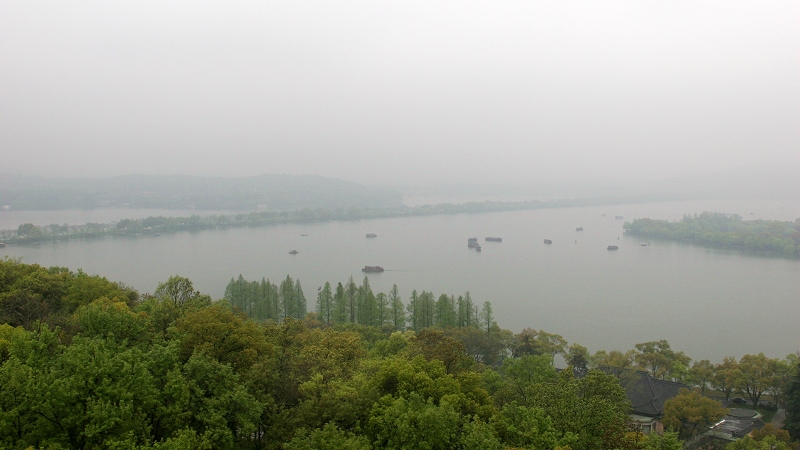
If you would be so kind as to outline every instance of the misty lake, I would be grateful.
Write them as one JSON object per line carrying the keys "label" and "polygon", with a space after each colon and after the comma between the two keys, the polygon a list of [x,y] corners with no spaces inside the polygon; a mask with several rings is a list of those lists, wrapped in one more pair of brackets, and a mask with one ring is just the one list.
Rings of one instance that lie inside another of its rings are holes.
{"label": "misty lake", "polygon": [[[368,275],[374,292],[387,291],[396,283],[405,301],[413,289],[458,295],[468,291],[477,303],[491,300],[498,325],[516,332],[526,327],[550,331],[594,350],[629,350],[638,342],[667,339],[675,350],[682,350],[694,359],[721,360],[723,356],[763,352],[775,358],[800,350],[800,260],[651,240],[644,247],[638,238],[622,235],[622,223],[636,217],[678,220],[685,213],[717,211],[741,214],[746,219],[794,220],[800,216],[800,201],[692,201],[417,217],[189,232],[157,236],[117,237],[44,243],[0,248],[0,254],[21,259],[27,263],[64,266],[124,282],[143,292],[152,292],[157,284],[175,273],[190,278],[201,292],[220,298],[228,281],[240,274],[251,281],[265,277],[276,283],[288,275],[300,280],[312,309],[319,285],[346,281],[351,275],[360,284],[364,265],[382,265],[387,271]],[[189,215],[194,212],[133,210],[59,211],[4,211],[0,217],[1,228],[13,228],[27,221],[35,224],[101,222],[152,215]],[[468,237],[478,237],[482,253],[467,248]],[[483,242],[486,236],[502,236],[502,242]],[[619,245],[618,251],[607,251],[607,245]],[[365,238],[366,233],[376,233],[378,238]]]}

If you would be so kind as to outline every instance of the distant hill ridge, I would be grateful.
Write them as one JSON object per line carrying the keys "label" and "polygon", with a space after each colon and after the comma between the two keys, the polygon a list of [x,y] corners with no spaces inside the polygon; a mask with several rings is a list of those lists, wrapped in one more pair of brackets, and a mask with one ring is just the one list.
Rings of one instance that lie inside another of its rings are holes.
{"label": "distant hill ridge", "polygon": [[359,207],[384,208],[398,207],[402,205],[402,195],[397,191],[370,189],[358,184],[338,179],[312,175],[287,175],[265,174],[251,177],[212,177],[177,175],[130,175],[102,178],[53,178],[7,175],[0,175],[0,204],[9,206],[13,209],[38,209],[51,210],[80,208],[85,209],[108,207],[187,209],[250,210],[254,209],[287,210],[310,208],[336,208]]}

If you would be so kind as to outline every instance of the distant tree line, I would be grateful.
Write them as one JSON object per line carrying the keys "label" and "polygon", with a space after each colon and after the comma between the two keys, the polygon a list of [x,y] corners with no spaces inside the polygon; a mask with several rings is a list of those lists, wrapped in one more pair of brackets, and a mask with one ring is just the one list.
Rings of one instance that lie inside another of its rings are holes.
{"label": "distant tree line", "polygon": [[[318,289],[316,305],[316,320],[327,326],[342,324],[356,324],[365,326],[384,327],[399,331],[410,329],[417,331],[431,327],[472,328],[490,330],[494,323],[491,304],[487,300],[481,308],[474,304],[469,292],[458,296],[442,294],[437,299],[431,291],[412,292],[407,305],[403,301],[395,284],[388,294],[382,292],[375,294],[371,288],[367,276],[358,286],[352,277],[343,285],[340,281],[334,289],[329,282]],[[237,279],[231,279],[225,290],[224,299],[252,319],[280,321],[288,317],[303,319],[307,312],[306,300],[299,281],[293,281],[290,275],[277,286],[264,278],[260,281],[246,281],[241,274]]]}
{"label": "distant tree line", "polygon": [[341,208],[337,209],[309,208],[287,211],[265,211],[235,214],[194,215],[187,217],[175,217],[153,216],[142,219],[124,219],[114,223],[89,223],[81,225],[55,224],[40,227],[30,223],[20,224],[16,230],[0,230],[0,240],[9,243],[21,243],[54,240],[111,236],[131,236],[160,233],[241,227],[256,227],[298,223],[315,223],[333,221],[351,221],[384,218],[422,216],[446,214],[475,213],[536,209],[540,208],[589,205],[597,202],[583,200],[564,200],[547,202],[535,201],[513,202],[475,202],[460,204],[446,204],[391,208]]}
{"label": "distant tree line", "polygon": [[624,223],[624,230],[632,235],[690,242],[702,245],[774,252],[790,255],[797,255],[800,251],[800,218],[793,222],[762,220],[744,221],[741,216],[720,213],[704,212],[694,216],[685,215],[681,221],[673,222],[644,218]]}

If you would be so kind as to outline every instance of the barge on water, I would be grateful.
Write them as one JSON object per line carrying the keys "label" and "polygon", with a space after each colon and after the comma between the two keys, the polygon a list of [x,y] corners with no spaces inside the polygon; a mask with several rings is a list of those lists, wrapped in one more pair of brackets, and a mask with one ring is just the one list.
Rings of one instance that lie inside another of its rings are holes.
{"label": "barge on water", "polygon": [[362,270],[362,272],[369,273],[379,273],[384,271],[384,268],[381,266],[365,266]]}
{"label": "barge on water", "polygon": [[487,242],[502,242],[502,238],[498,237],[486,237],[485,240]]}

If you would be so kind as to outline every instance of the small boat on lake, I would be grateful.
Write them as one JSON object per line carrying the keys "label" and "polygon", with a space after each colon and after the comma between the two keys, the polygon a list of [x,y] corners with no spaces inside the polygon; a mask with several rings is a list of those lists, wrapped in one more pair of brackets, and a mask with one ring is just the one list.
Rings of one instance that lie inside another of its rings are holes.
{"label": "small boat on lake", "polygon": [[621,215],[617,215],[616,217],[615,215],[615,219],[619,220],[625,218]]}
{"label": "small boat on lake", "polygon": [[295,255],[299,253],[300,252],[296,250],[292,250],[288,252],[290,253],[288,254]]}
{"label": "small boat on lake", "polygon": [[475,248],[480,247],[478,243],[476,242],[468,242],[468,248]]}
{"label": "small boat on lake", "polygon": [[475,237],[471,238],[468,238],[468,243],[477,243],[478,239]]}
{"label": "small boat on lake", "polygon": [[649,243],[641,243],[639,244],[643,247],[645,247],[649,246]]}
{"label": "small boat on lake", "polygon": [[618,250],[619,247],[616,245],[609,245],[607,248],[607,250]]}
{"label": "small boat on lake", "polygon": [[553,241],[549,239],[544,239],[544,243],[547,244],[552,244]]}
{"label": "small boat on lake", "polygon": [[307,234],[302,234],[299,236],[303,237],[307,237],[309,235]]}
{"label": "small boat on lake", "polygon": [[366,234],[366,237],[369,238],[373,238],[377,237],[377,235],[373,233],[370,233]]}
{"label": "small boat on lake", "polygon": [[502,242],[502,238],[498,237],[486,237],[485,240],[487,242]]}
{"label": "small boat on lake", "polygon": [[577,227],[575,230],[575,231],[580,232],[580,231],[584,231],[584,228],[582,227]]}
{"label": "small boat on lake", "polygon": [[362,270],[362,272],[369,273],[379,273],[384,271],[384,268],[381,266],[365,266]]}
{"label": "small boat on lake", "polygon": [[477,252],[481,252],[481,250],[482,250],[480,245],[477,245],[475,248],[475,249]]}

